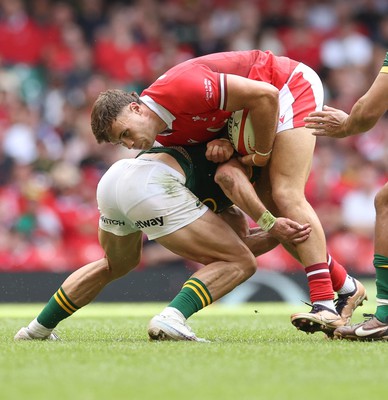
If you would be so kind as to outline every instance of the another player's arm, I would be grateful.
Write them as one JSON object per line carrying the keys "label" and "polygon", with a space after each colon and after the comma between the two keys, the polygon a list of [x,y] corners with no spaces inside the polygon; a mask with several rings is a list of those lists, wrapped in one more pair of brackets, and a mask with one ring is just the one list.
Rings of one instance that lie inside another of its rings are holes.
{"label": "another player's arm", "polygon": [[266,208],[257,195],[251,183],[248,178],[249,173],[251,168],[241,164],[235,157],[227,162],[218,166],[214,180],[220,186],[222,190],[231,201],[248,215],[255,221],[259,220],[266,210]]}
{"label": "another player's arm", "polygon": [[314,129],[313,134],[317,136],[324,136],[340,138],[358,134],[370,130],[377,122],[381,116],[385,113],[388,108],[388,73],[380,72],[372,85],[365,95],[362,96],[354,105],[349,115],[343,111],[331,107],[325,106],[323,110],[311,113],[305,120],[307,128]]}
{"label": "another player's arm", "polygon": [[347,135],[352,135],[367,131],[373,127],[388,108],[388,73],[380,72],[368,92],[357,101],[353,107],[345,123],[345,131]]}
{"label": "another player's arm", "polygon": [[105,252],[109,267],[113,272],[119,276],[121,276],[133,269],[138,265],[141,260],[143,236],[141,231],[131,233],[125,236],[118,236],[106,231],[99,229],[99,233],[98,235],[100,244]]}
{"label": "another player's arm", "polygon": [[236,205],[254,220],[263,230],[268,232],[280,242],[290,242],[296,244],[300,243],[307,239],[312,229],[309,224],[302,225],[290,219],[281,217],[275,218],[266,208],[257,195],[248,177],[247,167],[241,164],[238,160],[234,158],[223,164],[218,167],[215,176],[215,181],[234,204]]}
{"label": "another player's arm", "polygon": [[234,75],[227,75],[227,101],[226,110],[233,111],[243,109],[249,109],[251,121],[255,132],[255,147],[256,155],[255,160],[258,165],[265,165],[269,158],[271,153],[278,123],[279,111],[279,92],[277,88],[268,83],[257,81]]}

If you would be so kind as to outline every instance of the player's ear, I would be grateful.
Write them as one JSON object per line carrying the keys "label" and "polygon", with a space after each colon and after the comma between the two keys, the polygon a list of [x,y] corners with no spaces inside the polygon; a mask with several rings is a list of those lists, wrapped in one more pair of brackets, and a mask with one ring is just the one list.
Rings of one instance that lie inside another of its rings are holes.
{"label": "player's ear", "polygon": [[131,102],[129,105],[131,111],[137,113],[141,113],[141,107],[139,103],[135,102]]}

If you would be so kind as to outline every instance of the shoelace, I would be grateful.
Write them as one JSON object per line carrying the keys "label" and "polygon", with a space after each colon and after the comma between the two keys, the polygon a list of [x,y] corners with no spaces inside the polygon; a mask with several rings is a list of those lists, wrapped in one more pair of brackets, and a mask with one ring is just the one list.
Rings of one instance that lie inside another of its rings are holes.
{"label": "shoelace", "polygon": [[301,300],[303,303],[313,308],[311,309],[310,313],[312,314],[315,314],[321,311],[322,311],[326,310],[331,312],[335,314],[336,311],[334,311],[322,305],[318,304],[313,304],[306,302],[302,300]]}
{"label": "shoelace", "polygon": [[301,300],[303,303],[310,307],[311,307],[311,309],[310,313],[312,313],[314,314],[319,312],[325,309],[324,307],[318,304],[313,304],[306,302],[302,300]]}
{"label": "shoelace", "polygon": [[358,323],[353,326],[357,327],[361,326],[375,317],[375,315],[374,314],[364,313],[363,314],[364,321]]}
{"label": "shoelace", "polygon": [[365,320],[364,322],[371,320],[373,318],[374,318],[375,315],[374,314],[364,313],[363,312],[363,316]]}
{"label": "shoelace", "polygon": [[336,299],[334,300],[334,304],[337,312],[339,313],[337,314],[341,314],[344,308],[347,304],[347,301],[350,296],[350,295],[348,296],[340,296]]}
{"label": "shoelace", "polygon": [[357,285],[356,287],[352,292],[344,294],[339,294],[337,299],[334,300],[335,308],[336,306],[336,310],[340,316],[344,308],[347,304],[349,298],[355,294],[357,290]]}

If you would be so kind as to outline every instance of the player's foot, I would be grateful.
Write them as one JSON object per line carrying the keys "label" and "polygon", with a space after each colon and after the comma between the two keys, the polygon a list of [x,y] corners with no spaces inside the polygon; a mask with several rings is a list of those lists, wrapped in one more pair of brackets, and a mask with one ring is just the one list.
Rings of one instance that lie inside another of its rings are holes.
{"label": "player's foot", "polygon": [[340,315],[328,308],[322,305],[318,304],[313,304],[310,312],[306,313],[296,313],[291,316],[291,323],[299,330],[301,330],[307,333],[313,333],[319,331],[325,332],[328,336],[332,336],[334,330],[344,325],[344,322]]}
{"label": "player's foot", "polygon": [[372,314],[363,314],[366,319],[365,321],[351,326],[345,326],[337,328],[334,332],[334,339],[342,339],[364,341],[388,341],[388,324],[380,321]]}
{"label": "player's foot", "polygon": [[151,319],[148,328],[148,334],[151,340],[155,340],[162,341],[166,340],[177,341],[189,341],[208,342],[206,339],[198,338],[188,325],[180,319],[172,316],[157,315]]}
{"label": "player's foot", "polygon": [[367,300],[367,295],[365,287],[356,279],[352,278],[354,282],[356,287],[354,291],[350,293],[346,294],[339,294],[337,299],[335,300],[336,304],[336,310],[343,320],[345,325],[349,325],[354,311],[358,306],[362,306],[364,300]]}
{"label": "player's foot", "polygon": [[58,336],[55,332],[51,332],[49,335],[45,336],[38,336],[34,335],[28,327],[22,327],[16,334],[13,339],[17,341],[22,340],[47,340],[56,341],[61,339]]}

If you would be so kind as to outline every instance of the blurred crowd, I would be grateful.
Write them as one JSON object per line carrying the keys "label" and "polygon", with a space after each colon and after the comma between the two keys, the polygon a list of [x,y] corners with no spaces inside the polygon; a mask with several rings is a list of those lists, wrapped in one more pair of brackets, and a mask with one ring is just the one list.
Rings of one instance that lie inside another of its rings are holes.
{"label": "blurred crowd", "polygon": [[[43,0],[0,0],[0,271],[70,271],[100,257],[102,253],[97,241],[98,214],[95,197],[97,181],[110,165],[119,158],[134,156],[134,152],[108,145],[97,145],[90,128],[90,109],[98,94],[108,88],[116,87],[140,92],[168,68],[189,58],[213,52],[259,48],[290,57],[311,66],[323,79],[326,104],[349,111],[354,102],[367,90],[380,68],[388,47],[388,2],[384,0],[158,0],[118,1],[91,0],[65,1]],[[373,273],[371,262],[373,257],[374,195],[387,179],[388,165],[388,118],[383,118],[368,134],[339,140],[319,138],[306,195],[320,217],[326,232],[330,252],[351,270],[361,273]],[[259,257],[259,266],[284,271],[299,270],[300,266],[279,247],[266,255]],[[143,268],[175,257],[145,238],[145,250],[142,262]]]}

